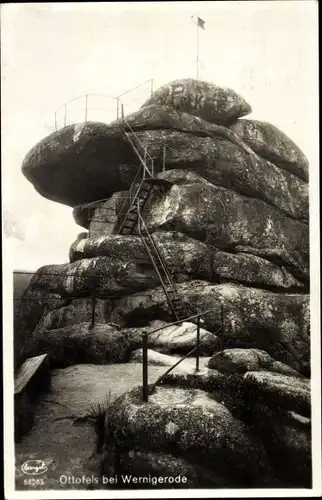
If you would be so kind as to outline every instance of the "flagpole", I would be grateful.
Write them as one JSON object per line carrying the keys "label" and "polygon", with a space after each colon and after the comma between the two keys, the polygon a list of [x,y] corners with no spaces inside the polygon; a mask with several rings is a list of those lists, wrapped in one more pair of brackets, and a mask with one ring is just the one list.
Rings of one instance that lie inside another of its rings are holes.
{"label": "flagpole", "polygon": [[198,19],[196,23],[197,37],[197,48],[196,65],[196,71],[197,81],[199,78],[199,32]]}

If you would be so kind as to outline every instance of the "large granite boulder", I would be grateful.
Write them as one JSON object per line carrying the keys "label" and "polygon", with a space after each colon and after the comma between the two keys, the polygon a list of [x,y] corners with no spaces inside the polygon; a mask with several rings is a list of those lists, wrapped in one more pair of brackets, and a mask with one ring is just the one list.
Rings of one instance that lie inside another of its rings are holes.
{"label": "large granite boulder", "polygon": [[295,143],[285,134],[272,124],[256,120],[240,119],[228,127],[243,139],[257,154],[275,164],[281,168],[293,174],[308,183],[309,175],[309,166],[307,158]]}
{"label": "large granite boulder", "polygon": [[60,328],[42,331],[34,340],[30,353],[31,356],[48,352],[50,367],[64,367],[76,364],[84,363],[103,364],[127,362],[130,356],[130,345],[126,338],[119,329],[112,325],[96,323],[92,326],[91,323],[79,323]]}
{"label": "large granite boulder", "polygon": [[288,410],[297,412],[305,416],[310,416],[311,412],[310,383],[309,379],[295,377],[293,376],[265,371],[248,371],[244,376],[245,384],[254,395],[254,399],[258,398],[274,408],[282,408]]}
{"label": "large granite boulder", "polygon": [[[45,138],[30,151],[23,162],[22,171],[40,193],[50,199],[73,206],[109,198],[114,192],[124,190],[129,188],[138,168],[138,159],[120,129],[98,123],[89,122],[80,126],[72,125],[58,131]],[[308,184],[264,159],[247,151],[230,140],[219,136],[204,137],[176,130],[162,129],[137,132],[131,140],[149,143],[149,154],[155,158],[155,172],[162,172],[164,147],[166,147],[166,170],[182,168],[195,172],[214,184],[231,189],[242,195],[263,200],[292,217],[304,221],[308,221]]]}
{"label": "large granite boulder", "polygon": [[213,265],[214,271],[219,281],[239,282],[239,283],[251,286],[260,286],[264,288],[295,290],[299,293],[305,289],[304,283],[295,278],[286,268],[268,260],[251,254],[243,253],[232,253],[219,251],[214,256]]}
{"label": "large granite boulder", "polygon": [[[111,278],[116,282],[119,289],[126,289],[129,293],[136,288],[141,289],[153,286],[159,281],[153,266],[142,241],[137,235],[111,235],[78,239],[72,244],[70,251],[70,260],[80,262],[89,266],[93,263],[93,267],[98,269],[94,274],[102,276],[102,292],[105,283],[106,291],[113,292],[116,287]],[[213,250],[205,244],[190,237],[182,232],[156,232],[153,237],[159,251],[175,279],[181,281],[185,277],[191,276],[213,280],[214,274],[212,263],[213,255]],[[75,263],[67,265],[71,269],[79,264]],[[79,268],[78,276],[86,275]],[[121,274],[116,270],[119,265],[119,269]]]}
{"label": "large granite boulder", "polygon": [[204,119],[212,123],[226,124],[239,117],[247,115],[251,112],[251,107],[241,96],[231,89],[227,88],[222,88],[208,82],[191,79],[179,79],[169,83],[156,90],[151,98],[146,101],[143,106],[154,104],[159,104],[171,107],[177,110],[186,112]]}
{"label": "large granite boulder", "polygon": [[14,323],[14,365],[15,369],[19,368],[25,360],[31,344],[32,333],[37,326],[43,316],[50,312],[65,306],[67,302],[66,298],[62,297],[57,293],[44,289],[37,289],[29,285],[20,298],[19,305],[15,312]]}
{"label": "large granite boulder", "polygon": [[243,148],[225,138],[217,136],[211,137],[202,137],[189,133],[180,132],[176,130],[160,130],[137,131],[136,136],[141,143],[149,143],[149,155],[155,159],[154,163],[156,171],[162,171],[162,160],[164,147],[166,147],[166,171],[177,168],[195,172],[213,184],[231,189],[242,195],[259,199],[267,202],[294,218],[306,221],[308,220],[308,184],[255,154],[250,154]]}
{"label": "large granite boulder", "polygon": [[[272,475],[267,455],[263,447],[248,431],[244,424],[232,416],[228,409],[218,401],[203,391],[181,389],[164,386],[155,388],[147,404],[142,404],[141,390],[137,389],[126,393],[117,400],[109,411],[109,417],[105,422],[105,437],[106,449],[117,447],[121,457],[132,450],[141,449],[153,452],[165,452],[184,459],[187,463],[201,468],[199,478],[203,487],[211,487],[220,484],[224,487],[257,487],[277,484],[276,478]],[[208,472],[212,471],[212,479]]]}
{"label": "large granite boulder", "polygon": [[275,403],[268,406],[265,399],[259,399],[256,390],[252,387],[244,395],[244,402],[243,419],[247,424],[253,435],[260,439],[271,459],[273,469],[280,479],[286,483],[284,487],[299,488],[312,488],[312,456],[311,433],[311,422],[309,418],[295,412],[286,410],[281,406]]}
{"label": "large granite boulder", "polygon": [[36,327],[33,331],[32,338],[37,338],[39,334],[47,330],[57,329],[71,325],[87,322],[91,323],[93,319],[95,323],[108,323],[112,308],[112,303],[110,299],[96,299],[95,310],[93,316],[93,301],[91,297],[86,297],[82,298],[70,298],[64,306],[44,313],[41,318]]}
{"label": "large granite boulder", "polygon": [[294,487],[301,487],[312,488],[312,460],[311,421],[303,416],[290,412],[286,415],[280,416],[272,419],[272,424],[266,437],[265,442],[265,447],[268,453],[274,456],[276,470],[279,470],[279,475],[286,481]]}
{"label": "large granite boulder", "polygon": [[[182,232],[209,245],[232,251],[237,247],[247,253],[261,252],[260,256],[274,261],[274,255],[278,255],[277,262],[291,270],[295,277],[308,278],[309,255],[308,226],[302,222],[289,218],[279,210],[258,199],[241,196],[232,190],[205,183],[195,177],[196,182],[189,180],[187,184],[175,184],[167,189],[163,198],[154,193],[145,207],[144,215],[147,226],[150,231],[177,231]],[[89,227],[90,237],[102,237],[113,233],[116,229],[122,216],[118,214],[121,206],[124,193],[120,192],[115,194],[101,207],[97,209]],[[254,252],[249,252],[244,249],[249,247],[254,248]],[[133,234],[138,234],[136,229]]]}
{"label": "large granite boulder", "polygon": [[43,139],[31,149],[24,159],[22,166],[22,171],[25,176],[34,186],[37,191],[45,198],[71,206],[104,198],[115,191],[121,189],[126,189],[131,185],[131,180],[135,174],[137,166],[133,166],[131,170],[123,175],[122,162],[127,164],[126,170],[134,157],[131,147],[123,137],[120,130],[114,129],[103,123],[88,122],[86,123],[69,125],[51,134]]}
{"label": "large granite boulder", "polygon": [[137,111],[126,116],[125,119],[119,119],[111,123],[111,127],[121,127],[128,131],[133,131],[138,132],[144,130],[171,129],[191,133],[195,135],[212,137],[217,136],[225,138],[239,146],[249,154],[255,155],[254,151],[236,134],[230,128],[220,125],[212,123],[192,114],[180,111],[171,107],[157,104],[153,104],[143,106]]}
{"label": "large granite boulder", "polygon": [[[165,232],[155,232],[153,237],[165,261],[170,268],[177,281],[181,281],[186,276],[222,282],[227,281],[259,286],[273,289],[307,291],[304,283],[296,279],[285,267],[252,254],[240,253],[233,253],[218,251],[216,246],[209,246],[180,232]],[[113,275],[116,280],[118,275],[116,269],[119,261],[133,263],[135,267],[128,267],[127,277],[131,276],[131,283],[122,274],[122,279],[117,288],[126,287],[130,290],[134,287],[134,276],[138,274],[137,288],[144,288],[147,284],[151,285],[153,277],[153,270],[151,261],[140,238],[134,235],[126,236],[115,235],[97,236],[88,236],[83,232],[71,246],[69,254],[71,262],[82,261],[83,265],[78,270],[78,275],[86,278],[87,272],[83,266],[91,267],[93,274],[100,274],[100,267],[106,273],[102,275],[102,284],[106,284],[110,291],[114,291],[112,280],[104,278],[111,268],[115,269]],[[65,267],[46,266],[47,270],[53,269],[63,274]],[[66,273],[73,272],[74,266],[66,265]],[[142,278],[139,270],[144,268],[146,279]],[[100,262],[96,257],[104,257]],[[45,267],[37,272],[44,272]],[[63,281],[63,275],[59,280]]]}
{"label": "large granite boulder", "polygon": [[301,376],[297,371],[285,364],[275,360],[265,351],[258,349],[241,349],[236,348],[232,349],[225,349],[224,351],[216,352],[210,359],[207,366],[212,369],[218,370],[224,373],[244,373],[250,371],[270,371],[280,373],[291,376],[297,377]]}

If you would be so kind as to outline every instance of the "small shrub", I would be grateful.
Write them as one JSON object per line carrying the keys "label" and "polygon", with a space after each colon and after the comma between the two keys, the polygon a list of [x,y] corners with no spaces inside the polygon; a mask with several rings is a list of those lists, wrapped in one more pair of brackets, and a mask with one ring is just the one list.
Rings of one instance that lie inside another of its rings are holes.
{"label": "small shrub", "polygon": [[112,407],[116,399],[110,390],[106,395],[103,401],[97,403],[93,403],[90,407],[89,411],[87,415],[88,419],[92,421],[97,437],[97,452],[100,453],[103,449],[105,441],[105,424],[108,420],[109,416],[111,413]]}

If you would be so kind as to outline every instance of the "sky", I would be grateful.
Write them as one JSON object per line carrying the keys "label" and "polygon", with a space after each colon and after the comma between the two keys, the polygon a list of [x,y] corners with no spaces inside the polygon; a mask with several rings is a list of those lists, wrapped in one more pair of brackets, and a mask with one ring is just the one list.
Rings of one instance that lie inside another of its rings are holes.
{"label": "sky", "polygon": [[[69,247],[83,229],[73,221],[72,208],[44,199],[22,175],[21,166],[24,157],[35,144],[54,130],[56,110],[73,98],[87,94],[115,96],[152,79],[155,88],[177,78],[196,78],[196,26],[190,16],[197,15],[205,21],[205,30],[199,32],[199,78],[237,91],[251,104],[253,111],[249,117],[272,123],[294,140],[310,161],[310,175],[318,169],[318,103],[317,84],[318,80],[317,3],[312,0],[294,1],[195,2],[99,3],[91,2],[77,3],[1,4],[2,127],[2,186],[3,214],[6,221],[5,248],[14,269],[36,270],[42,265],[68,262]],[[93,97],[89,102],[89,119],[109,122],[116,118],[115,106],[109,97]],[[126,113],[137,110],[149,96],[150,82],[124,97]],[[68,124],[83,120],[84,101],[78,100],[68,107]],[[61,111],[56,114],[59,127],[63,125],[63,116]]]}

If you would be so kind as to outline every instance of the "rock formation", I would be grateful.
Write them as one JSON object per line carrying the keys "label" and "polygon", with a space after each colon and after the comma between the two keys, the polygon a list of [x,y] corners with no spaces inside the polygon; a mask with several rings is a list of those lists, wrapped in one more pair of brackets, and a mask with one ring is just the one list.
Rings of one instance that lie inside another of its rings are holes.
{"label": "rock formation", "polygon": [[[28,356],[47,352],[53,369],[63,369],[77,364],[142,363],[142,332],[148,332],[148,361],[165,369],[196,346],[196,323],[188,320],[173,327],[173,311],[160,281],[160,271],[147,251],[145,242],[150,234],[180,298],[185,319],[204,312],[201,332],[200,371],[195,373],[195,353],[172,371],[153,389],[148,403],[142,404],[140,387],[126,392],[107,410],[101,441],[101,470],[105,473],[116,467],[118,472],[134,471],[138,474],[170,475],[174,466],[176,473],[186,475],[190,487],[310,487],[310,402],[309,228],[308,223],[308,163],[304,155],[288,137],[270,123],[241,118],[251,112],[251,106],[234,91],[189,79],[175,81],[161,88],[136,112],[109,124],[92,122],[66,126],[42,140],[26,155],[21,171],[40,194],[48,199],[71,206],[76,223],[85,229],[71,245],[68,264],[43,266],[36,272],[22,298],[17,343],[21,348],[15,359],[18,364]],[[142,207],[146,239],[142,238],[129,198],[143,187],[151,190]],[[153,168],[154,185],[141,183],[144,160]],[[127,235],[120,230],[130,208],[135,223]],[[287,460],[292,461],[292,474],[280,465]],[[117,465],[110,464],[107,456],[118,455]]]}

